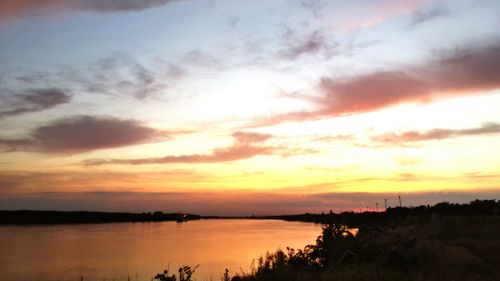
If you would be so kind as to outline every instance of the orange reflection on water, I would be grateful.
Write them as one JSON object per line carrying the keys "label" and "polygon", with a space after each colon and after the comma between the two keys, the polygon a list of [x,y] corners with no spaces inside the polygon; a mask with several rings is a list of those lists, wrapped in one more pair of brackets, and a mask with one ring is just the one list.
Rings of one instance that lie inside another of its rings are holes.
{"label": "orange reflection on water", "polygon": [[198,280],[219,280],[227,267],[232,274],[243,271],[249,272],[252,261],[266,252],[288,247],[301,248],[308,244],[313,244],[316,238],[321,232],[321,226],[317,224],[268,220],[201,220],[181,223],[171,222],[145,223],[126,223],[46,226],[0,227],[0,244],[2,248],[0,255],[0,271],[5,279],[13,281],[28,280],[79,280],[80,276],[94,280],[112,279],[127,280],[127,274],[131,275],[131,279],[150,280],[153,275],[167,269],[174,273],[180,265],[200,266],[194,276]]}

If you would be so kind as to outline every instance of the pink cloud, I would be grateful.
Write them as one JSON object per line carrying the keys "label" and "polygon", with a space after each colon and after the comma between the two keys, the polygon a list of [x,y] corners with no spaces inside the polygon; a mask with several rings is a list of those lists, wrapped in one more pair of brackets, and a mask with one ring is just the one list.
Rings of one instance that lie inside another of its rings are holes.
{"label": "pink cloud", "polygon": [[385,0],[375,4],[372,9],[368,10],[367,13],[363,13],[358,16],[354,15],[353,19],[345,22],[340,25],[340,29],[344,31],[352,31],[357,29],[366,28],[380,23],[397,16],[410,13],[414,11],[428,1],[424,0],[415,0],[407,1],[389,0]]}
{"label": "pink cloud", "polygon": [[486,91],[500,88],[500,72],[496,70],[500,64],[500,40],[494,43],[484,46],[475,45],[453,51],[446,55],[424,64],[391,71],[381,71],[357,76],[343,80],[335,79],[326,76],[320,79],[318,87],[322,95],[317,101],[317,109],[310,111],[299,111],[276,115],[258,120],[247,127],[262,127],[290,121],[304,121],[374,111],[399,104],[406,103],[422,103],[450,97],[475,94],[481,91]]}

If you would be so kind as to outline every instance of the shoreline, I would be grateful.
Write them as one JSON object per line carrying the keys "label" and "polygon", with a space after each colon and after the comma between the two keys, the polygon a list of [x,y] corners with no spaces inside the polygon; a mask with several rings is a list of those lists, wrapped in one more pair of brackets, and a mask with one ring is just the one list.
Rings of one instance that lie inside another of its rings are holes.
{"label": "shoreline", "polygon": [[195,214],[179,213],[164,213],[160,211],[139,213],[119,212],[70,211],[24,210],[0,210],[0,225],[36,225],[69,224],[113,223],[128,222],[153,222],[176,221],[180,223],[196,220],[225,219],[223,220],[242,219],[271,220],[298,221],[325,224],[339,224],[351,227],[388,225],[409,216],[418,217],[430,217],[444,215],[472,216],[479,215],[500,215],[500,200],[491,199],[489,200],[476,200],[462,204],[443,202],[432,205],[424,205],[413,207],[397,207],[378,212],[371,211],[361,212],[324,213],[318,214],[309,213],[292,215],[250,216],[203,216]]}

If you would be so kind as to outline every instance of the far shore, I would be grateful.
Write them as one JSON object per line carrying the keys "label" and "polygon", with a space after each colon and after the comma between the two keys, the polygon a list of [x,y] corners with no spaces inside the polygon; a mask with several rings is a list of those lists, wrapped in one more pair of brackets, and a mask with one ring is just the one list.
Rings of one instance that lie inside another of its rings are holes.
{"label": "far shore", "polygon": [[362,212],[348,212],[336,213],[332,212],[317,214],[306,213],[293,215],[251,216],[203,216],[195,214],[181,213],[146,212],[142,213],[116,212],[72,211],[23,210],[0,210],[0,225],[34,225],[67,224],[104,223],[133,222],[151,222],[176,221],[179,223],[184,223],[190,221],[204,219],[269,219],[308,222],[326,224],[341,224],[350,227],[357,227],[367,225],[373,225],[388,224],[402,217],[411,216],[454,215],[474,215],[499,214],[499,203],[494,200],[477,200],[473,201],[468,204],[459,204],[444,202],[433,205],[424,205],[416,207],[402,207],[388,208],[387,210],[379,212],[372,211]]}

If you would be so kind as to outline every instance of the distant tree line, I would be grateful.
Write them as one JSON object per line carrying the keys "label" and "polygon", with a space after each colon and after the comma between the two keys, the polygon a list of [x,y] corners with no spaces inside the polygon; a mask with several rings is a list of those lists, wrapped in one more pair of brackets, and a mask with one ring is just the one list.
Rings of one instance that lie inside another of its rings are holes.
{"label": "distant tree line", "polygon": [[[267,219],[277,219],[291,221],[300,221],[330,224],[339,224],[353,226],[371,224],[383,224],[410,216],[421,217],[425,216],[438,215],[474,216],[483,215],[493,215],[500,214],[500,200],[475,200],[468,203],[462,204],[443,202],[432,205],[425,205],[414,207],[399,207],[389,208],[385,211],[381,212],[370,211],[362,212],[349,212],[335,213],[331,211],[329,213],[313,214],[308,213],[296,215],[239,217],[240,218]],[[203,217],[194,214],[164,213],[159,211],[151,213],[99,212],[73,211],[69,212],[63,211],[37,211],[22,210],[18,211],[0,211],[0,224],[56,224],[79,223],[136,222],[167,221],[184,221],[191,220],[225,218],[221,217],[207,216]]]}
{"label": "distant tree line", "polygon": [[164,213],[159,211],[155,212],[139,213],[111,212],[97,212],[75,211],[68,212],[64,211],[38,211],[21,210],[17,211],[0,211],[0,224],[59,224],[82,223],[99,223],[122,222],[140,222],[163,221],[183,221],[200,219],[199,215],[190,214],[168,213]]}
{"label": "distant tree line", "polygon": [[313,214],[308,213],[296,215],[275,216],[259,217],[270,219],[281,219],[291,221],[302,221],[329,224],[331,223],[355,226],[370,224],[385,224],[399,219],[403,219],[408,216],[421,217],[425,217],[434,215],[447,216],[477,216],[500,215],[500,200],[476,200],[463,204],[444,202],[438,203],[434,205],[424,205],[413,207],[389,207],[386,211],[378,212],[373,211],[359,212],[349,212],[335,213],[331,211],[329,213]]}

